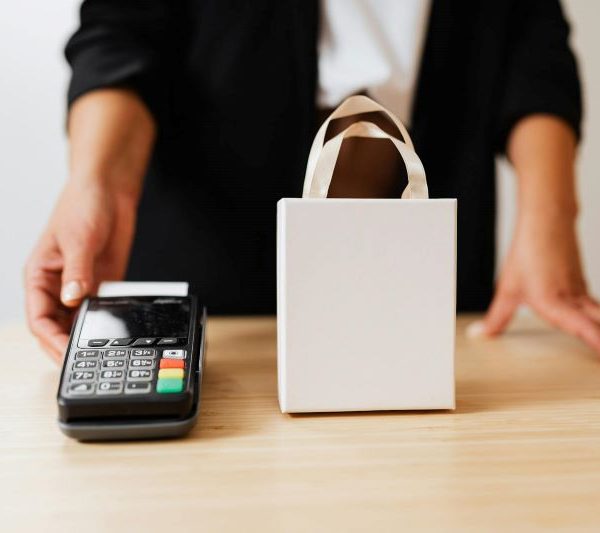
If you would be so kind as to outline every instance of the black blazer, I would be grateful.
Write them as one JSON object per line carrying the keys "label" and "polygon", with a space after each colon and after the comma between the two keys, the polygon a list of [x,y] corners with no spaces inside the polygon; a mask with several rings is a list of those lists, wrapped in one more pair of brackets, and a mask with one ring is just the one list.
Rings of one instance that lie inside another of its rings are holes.
{"label": "black blazer", "polygon": [[[159,122],[159,136],[146,180],[128,275],[128,279],[192,280],[199,295],[215,313],[270,313],[275,311],[275,212],[278,198],[300,196],[307,155],[315,129],[315,105],[319,8],[317,0],[232,0],[144,1],[88,0],[81,7],[81,26],[67,44],[66,55],[73,71],[68,95],[69,103],[87,91],[101,87],[124,86],[139,92]],[[458,310],[482,310],[488,305],[493,291],[495,208],[495,154],[503,150],[509,130],[521,117],[533,113],[549,113],[565,119],[579,135],[581,111],[580,90],[575,60],[567,42],[569,29],[557,0],[433,0],[413,112],[411,134],[427,172],[431,197],[458,197]]]}

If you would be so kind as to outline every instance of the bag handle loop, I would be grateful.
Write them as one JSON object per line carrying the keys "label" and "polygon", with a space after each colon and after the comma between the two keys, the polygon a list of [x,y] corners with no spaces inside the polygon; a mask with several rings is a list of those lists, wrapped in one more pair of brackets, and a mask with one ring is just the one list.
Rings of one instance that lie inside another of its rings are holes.
{"label": "bag handle loop", "polygon": [[[428,198],[428,193],[424,168],[414,149],[413,145],[407,130],[398,118],[378,103],[363,95],[357,95],[348,98],[326,119],[317,132],[310,151],[305,177],[303,191],[303,198],[325,198],[327,194],[341,146],[343,140],[348,137],[362,137],[385,138],[391,140],[398,150],[406,165],[408,178],[408,185],[401,198]],[[364,121],[354,123],[324,144],[325,133],[330,122],[334,119],[372,111],[380,111],[386,114],[398,128],[404,139],[405,143],[388,134],[373,123]]]}
{"label": "bag handle loop", "polygon": [[[326,198],[332,178],[343,140],[349,137],[361,137],[382,138],[391,140],[403,159],[407,170],[408,185],[402,194],[402,198],[419,199],[428,199],[428,191],[424,168],[416,153],[401,141],[385,132],[376,125],[370,122],[361,121],[353,124],[325,143],[320,153],[312,178],[308,183],[309,186],[302,197],[315,198]],[[305,190],[307,185],[305,180]]]}

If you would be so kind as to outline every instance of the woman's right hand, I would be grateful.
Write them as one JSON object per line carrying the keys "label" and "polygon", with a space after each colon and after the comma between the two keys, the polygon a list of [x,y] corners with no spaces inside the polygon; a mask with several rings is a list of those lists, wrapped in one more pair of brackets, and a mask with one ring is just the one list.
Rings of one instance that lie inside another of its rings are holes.
{"label": "woman's right hand", "polygon": [[75,101],[69,115],[70,165],[71,176],[61,194],[48,224],[27,262],[25,270],[26,309],[30,329],[51,356],[60,362],[65,350],[75,309],[84,297],[95,292],[99,283],[106,280],[121,280],[126,269],[135,229],[137,205],[141,192],[143,179],[155,137],[155,123],[147,108],[134,93],[121,89],[103,89],[86,94]]}
{"label": "woman's right hand", "polygon": [[64,188],[46,229],[27,262],[25,273],[25,282],[27,315],[30,328],[45,350],[59,362],[66,348],[74,311],[84,297],[95,292],[99,281],[122,279],[126,269],[135,227],[136,202],[119,192],[107,190],[103,185],[76,182],[72,180]]}

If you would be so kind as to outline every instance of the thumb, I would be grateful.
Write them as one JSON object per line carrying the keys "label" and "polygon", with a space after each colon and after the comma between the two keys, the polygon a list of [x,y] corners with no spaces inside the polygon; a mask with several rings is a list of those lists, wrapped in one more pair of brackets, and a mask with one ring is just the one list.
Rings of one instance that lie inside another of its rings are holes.
{"label": "thumb", "polygon": [[93,251],[88,247],[77,245],[70,245],[63,249],[64,264],[62,276],[61,299],[62,303],[66,306],[71,307],[77,306],[81,301],[90,291],[93,285],[94,257]]}
{"label": "thumb", "polygon": [[497,291],[483,320],[475,322],[469,325],[467,329],[467,335],[471,337],[478,337],[485,336],[490,337],[495,336],[501,333],[505,330],[512,318],[518,306],[518,300],[511,294],[500,289]]}

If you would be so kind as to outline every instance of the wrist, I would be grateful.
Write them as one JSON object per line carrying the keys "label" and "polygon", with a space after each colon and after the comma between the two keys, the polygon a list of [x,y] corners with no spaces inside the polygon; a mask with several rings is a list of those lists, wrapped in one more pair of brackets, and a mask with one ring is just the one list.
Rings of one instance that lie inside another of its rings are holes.
{"label": "wrist", "polygon": [[521,120],[512,131],[509,144],[509,157],[515,168],[518,181],[518,194],[519,216],[528,221],[542,221],[546,223],[554,221],[576,221],[578,210],[576,195],[575,164],[576,144],[573,132],[567,124],[555,117],[544,115],[533,115]]}
{"label": "wrist", "polygon": [[518,201],[519,218],[527,221],[562,222],[575,222],[578,216],[579,208],[576,198],[573,194],[562,196],[540,188],[537,192],[528,195],[520,194]]}
{"label": "wrist", "polygon": [[570,211],[544,208],[544,209],[537,208],[535,209],[525,209],[519,210],[516,222],[516,233],[523,235],[528,235],[536,240],[541,239],[545,241],[561,238],[561,236],[575,234],[577,229],[577,214]]}
{"label": "wrist", "polygon": [[79,194],[86,194],[99,195],[117,199],[121,202],[128,204],[133,208],[137,208],[142,190],[142,180],[140,179],[137,183],[130,179],[119,179],[118,177],[107,172],[80,172],[78,173],[73,173],[69,179],[67,185],[79,190]]}
{"label": "wrist", "polygon": [[139,98],[130,91],[118,89],[103,89],[88,93],[77,99],[71,109],[69,117],[70,165],[71,180],[79,186],[98,190],[125,198],[137,203],[142,191],[143,180],[150,157],[156,134],[156,127],[153,117]]}
{"label": "wrist", "polygon": [[575,222],[578,217],[579,210],[576,202],[565,202],[561,200],[557,201],[549,199],[545,200],[523,201],[519,202],[519,217],[530,220],[544,220],[570,221]]}

